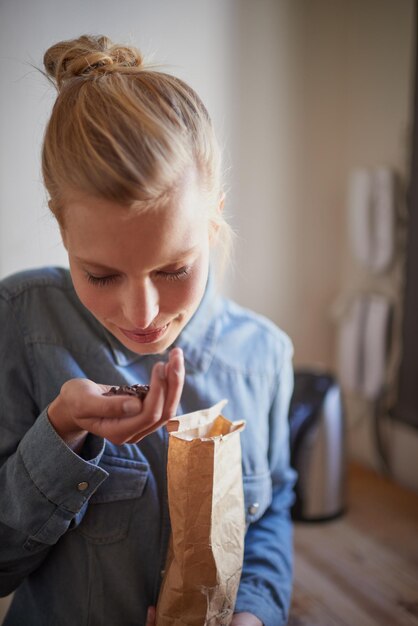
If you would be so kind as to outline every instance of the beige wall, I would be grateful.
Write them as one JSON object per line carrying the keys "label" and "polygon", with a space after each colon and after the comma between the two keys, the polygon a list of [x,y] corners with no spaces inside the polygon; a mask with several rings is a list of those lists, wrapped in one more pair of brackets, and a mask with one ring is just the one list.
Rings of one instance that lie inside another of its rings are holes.
{"label": "beige wall", "polygon": [[[239,47],[237,69],[237,112],[232,137],[233,168],[231,201],[238,234],[235,276],[229,289],[237,300],[267,315],[288,332],[295,343],[295,366],[314,365],[335,369],[337,328],[334,312],[340,302],[360,289],[384,291],[397,301],[397,325],[391,371],[396,372],[396,348],[400,349],[398,332],[401,315],[403,262],[402,253],[385,276],[372,277],[353,261],[347,242],[346,202],[348,177],[353,168],[385,165],[395,169],[404,192],[409,178],[409,149],[414,58],[414,1],[410,0],[281,0],[243,0],[239,3],[237,24]],[[418,437],[415,430],[396,424],[387,424],[385,431],[395,476],[418,491]],[[370,404],[347,397],[349,454],[369,464],[378,466]]]}
{"label": "beige wall", "polygon": [[[413,89],[415,4],[411,1],[394,2],[389,0],[368,0],[368,2],[351,2],[347,17],[349,61],[347,68],[347,134],[346,149],[347,167],[385,165],[392,167],[398,173],[400,185],[398,212],[405,212],[405,189],[409,180],[411,124]],[[356,264],[347,252],[343,255],[342,286],[348,291],[375,289],[386,294],[396,303],[394,340],[390,357],[389,382],[392,387],[392,394],[396,392],[396,372],[400,355],[400,327],[402,316],[402,289],[404,269],[404,254],[400,246],[396,261],[384,276],[373,277]],[[388,420],[383,429],[383,437],[394,475],[403,483],[418,490],[418,433],[410,427]],[[380,466],[376,451],[373,424],[371,416],[372,407],[354,398],[346,398],[350,421],[349,440],[351,455],[371,465]]]}
{"label": "beige wall", "polygon": [[[266,314],[289,333],[295,345],[295,363],[332,365],[334,328],[328,316],[330,306],[339,288],[342,242],[344,237],[342,208],[345,159],[344,81],[345,36],[341,2],[289,2],[242,2],[241,17],[243,23],[241,56],[244,60],[240,74],[241,102],[234,170],[236,217],[240,237],[237,248],[236,279],[233,291],[238,300]],[[269,8],[264,14],[259,5]]]}
{"label": "beige wall", "polygon": [[413,31],[413,0],[298,0],[262,0],[256,3],[243,0],[239,5],[240,29],[240,63],[237,83],[240,96],[233,139],[232,202],[238,233],[236,271],[231,291],[238,300],[264,313],[285,329],[295,342],[295,364],[319,364],[332,368],[335,362],[335,329],[330,310],[338,295],[346,289],[355,287],[358,273],[347,252],[345,203],[348,174],[353,167],[384,164],[392,165],[404,179],[407,175],[407,144],[410,110]]}

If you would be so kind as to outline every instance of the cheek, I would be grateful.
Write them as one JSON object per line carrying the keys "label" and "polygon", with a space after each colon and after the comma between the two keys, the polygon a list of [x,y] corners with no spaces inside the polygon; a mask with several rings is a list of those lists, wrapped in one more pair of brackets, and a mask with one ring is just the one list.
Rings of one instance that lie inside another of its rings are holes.
{"label": "cheek", "polygon": [[169,308],[173,312],[182,310],[192,312],[197,308],[204,294],[208,273],[208,267],[204,264],[200,264],[194,268],[188,280],[175,282],[175,281],[166,288],[167,297],[163,299],[165,300],[160,302],[161,308],[167,312]]}
{"label": "cheek", "polygon": [[203,260],[199,264],[195,273],[187,283],[185,286],[184,296],[188,301],[190,306],[197,308],[198,305],[203,296],[207,282],[209,267],[208,263]]}
{"label": "cheek", "polygon": [[116,306],[117,306],[115,300],[106,288],[101,289],[90,284],[84,278],[80,279],[73,279],[74,288],[82,304],[96,317],[107,317]]}

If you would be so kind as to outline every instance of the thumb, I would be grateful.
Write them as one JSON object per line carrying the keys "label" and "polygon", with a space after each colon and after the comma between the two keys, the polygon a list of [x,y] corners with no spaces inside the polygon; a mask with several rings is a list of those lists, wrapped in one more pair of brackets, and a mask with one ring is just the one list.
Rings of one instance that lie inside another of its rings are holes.
{"label": "thumb", "polygon": [[142,401],[130,395],[108,396],[103,395],[104,386],[92,384],[89,385],[85,384],[85,393],[83,403],[84,412],[88,415],[94,415],[106,418],[111,418],[123,416],[130,416],[137,415],[142,410]]}
{"label": "thumb", "polygon": [[122,415],[129,416],[133,416],[139,414],[142,408],[142,402],[137,398],[127,396],[123,397],[121,396],[117,398],[113,397],[114,398],[106,397],[95,402],[96,413],[103,417],[110,417],[108,418],[117,417]]}
{"label": "thumb", "polygon": [[155,626],[155,624],[156,612],[155,607],[151,606],[148,608],[146,620],[146,626]]}

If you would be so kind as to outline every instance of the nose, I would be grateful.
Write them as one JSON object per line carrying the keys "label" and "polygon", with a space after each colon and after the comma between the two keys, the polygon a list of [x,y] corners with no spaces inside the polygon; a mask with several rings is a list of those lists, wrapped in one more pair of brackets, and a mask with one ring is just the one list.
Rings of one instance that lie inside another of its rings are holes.
{"label": "nose", "polygon": [[130,325],[130,329],[145,329],[149,327],[157,316],[159,312],[159,297],[158,290],[149,278],[140,280],[131,281],[127,291],[124,295],[123,308],[125,318]]}

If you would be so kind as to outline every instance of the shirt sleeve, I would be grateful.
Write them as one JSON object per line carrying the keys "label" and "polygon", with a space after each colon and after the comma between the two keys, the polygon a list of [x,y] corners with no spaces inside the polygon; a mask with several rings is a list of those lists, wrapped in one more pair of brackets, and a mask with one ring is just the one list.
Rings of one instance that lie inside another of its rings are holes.
{"label": "shirt sleeve", "polygon": [[234,612],[249,612],[257,616],[265,626],[281,626],[287,624],[292,588],[292,565],[293,543],[292,524],[289,511],[294,499],[293,490],[296,474],[289,464],[290,455],[289,444],[288,411],[293,388],[292,347],[290,341],[286,339],[284,353],[277,376],[274,397],[269,418],[269,462],[272,481],[272,502],[262,517],[250,525],[246,535],[245,542],[243,571]]}
{"label": "shirt sleeve", "polygon": [[2,359],[0,384],[0,595],[6,595],[15,589],[25,577],[39,566],[47,555],[49,550],[69,528],[72,522],[77,522],[83,517],[89,497],[109,474],[98,466],[105,442],[99,438],[89,439],[87,449],[91,459],[83,459],[72,451],[58,435],[50,424],[45,407],[40,413],[36,405],[32,371],[35,364],[31,362],[30,351],[24,340],[24,334],[16,322],[7,302],[0,297],[0,352]]}

